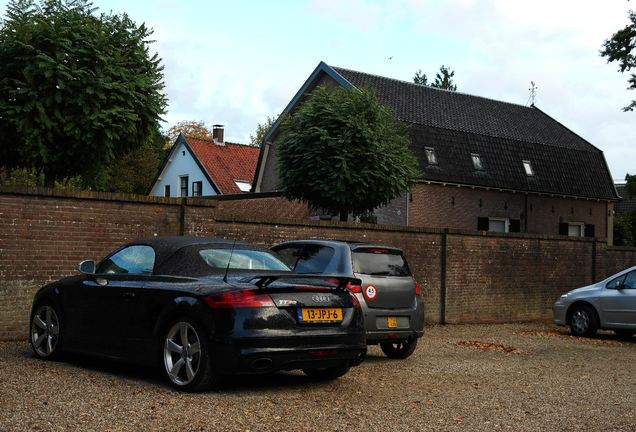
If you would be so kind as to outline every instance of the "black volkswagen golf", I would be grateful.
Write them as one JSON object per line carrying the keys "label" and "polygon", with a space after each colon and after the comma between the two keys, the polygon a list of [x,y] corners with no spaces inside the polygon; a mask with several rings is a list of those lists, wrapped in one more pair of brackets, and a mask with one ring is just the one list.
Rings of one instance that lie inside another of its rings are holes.
{"label": "black volkswagen golf", "polygon": [[320,379],[335,379],[363,360],[366,349],[364,326],[359,303],[345,288],[351,279],[326,275],[316,277],[295,274],[270,251],[247,243],[208,238],[186,237],[155,237],[128,244],[116,250],[99,263],[84,261],[79,264],[80,275],[65,278],[47,285],[35,294],[31,316],[30,341],[36,356],[46,359],[58,358],[66,351],[159,366],[173,386],[183,391],[196,391],[216,387],[225,376],[246,373],[265,373],[280,370],[302,369],[308,376]]}

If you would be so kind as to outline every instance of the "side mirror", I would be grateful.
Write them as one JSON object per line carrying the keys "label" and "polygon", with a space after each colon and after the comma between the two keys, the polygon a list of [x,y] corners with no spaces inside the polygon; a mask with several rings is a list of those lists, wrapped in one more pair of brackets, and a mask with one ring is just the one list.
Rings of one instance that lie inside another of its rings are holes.
{"label": "side mirror", "polygon": [[93,274],[95,273],[96,267],[95,262],[92,260],[84,260],[79,263],[77,268],[79,272],[86,274]]}

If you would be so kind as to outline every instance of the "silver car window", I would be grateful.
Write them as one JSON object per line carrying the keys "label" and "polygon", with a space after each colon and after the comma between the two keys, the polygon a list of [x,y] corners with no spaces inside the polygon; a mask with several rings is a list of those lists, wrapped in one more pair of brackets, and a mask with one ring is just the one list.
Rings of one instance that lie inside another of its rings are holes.
{"label": "silver car window", "polygon": [[149,246],[139,245],[136,245],[127,247],[112,255],[101,263],[96,273],[99,274],[148,274],[152,273],[155,257],[155,253],[153,248]]}
{"label": "silver car window", "polygon": [[307,244],[302,251],[294,269],[295,273],[323,273],[330,262],[334,254],[334,249],[330,247],[311,244]]}
{"label": "silver car window", "polygon": [[606,284],[606,288],[611,289],[617,289],[622,285],[624,280],[625,280],[626,275],[622,275],[612,280]]}
{"label": "silver car window", "polygon": [[624,284],[624,288],[632,289],[636,289],[636,271],[631,271],[633,272],[628,273],[625,279]]}

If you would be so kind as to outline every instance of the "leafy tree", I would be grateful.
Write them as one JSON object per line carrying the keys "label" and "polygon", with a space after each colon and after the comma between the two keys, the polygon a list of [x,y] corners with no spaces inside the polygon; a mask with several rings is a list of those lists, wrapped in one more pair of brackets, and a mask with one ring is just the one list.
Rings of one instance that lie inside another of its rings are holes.
{"label": "leafy tree", "polygon": [[3,144],[0,148],[0,159],[8,168],[23,167],[42,173],[48,186],[54,185],[55,180],[80,175],[86,185],[95,188],[103,188],[109,179],[110,164],[120,156],[140,146],[159,130],[159,122],[166,106],[162,68],[157,54],[150,55],[148,37],[153,33],[143,25],[138,26],[126,15],[96,14],[97,9],[86,0],[12,0],[9,4],[5,18],[0,24],[0,134]]}
{"label": "leafy tree", "polygon": [[111,170],[111,178],[109,182],[110,191],[117,192],[143,194],[147,194],[154,180],[162,161],[166,154],[165,146],[166,136],[156,135],[153,140],[148,140],[143,146],[132,150],[125,154],[114,163]]}
{"label": "leafy tree", "polygon": [[453,78],[456,73],[451,69],[442,65],[433,82],[429,84],[428,81],[427,75],[420,70],[416,71],[413,80],[414,83],[422,85],[427,85],[434,88],[447,89],[445,90],[456,91],[458,86],[453,82]]}
{"label": "leafy tree", "polygon": [[371,90],[352,91],[339,88],[333,89],[321,86],[292,115],[283,118],[281,139],[277,145],[280,187],[286,197],[302,201],[317,209],[321,208],[340,215],[340,221],[346,221],[349,213],[360,215],[386,204],[392,199],[408,190],[420,176],[416,159],[409,147],[409,139],[404,125],[397,120],[391,110],[380,102]]}
{"label": "leafy tree", "polygon": [[[614,220],[614,244],[618,246],[636,246],[636,210],[632,211],[632,212],[616,216]],[[625,178],[627,182],[625,188],[625,196],[622,198],[636,199],[636,175],[631,175],[627,174]]]}
{"label": "leafy tree", "polygon": [[166,144],[168,149],[172,146],[180,133],[183,133],[184,135],[198,139],[211,140],[213,139],[213,131],[207,127],[203,121],[198,121],[184,120],[173,125],[167,132],[167,140]]}
{"label": "leafy tree", "polygon": [[257,128],[255,135],[250,135],[250,141],[249,145],[252,146],[259,147],[265,137],[276,121],[276,117],[270,117],[268,116],[264,123],[258,123]]}
{"label": "leafy tree", "polygon": [[[619,71],[622,73],[627,72],[636,67],[636,57],[633,53],[636,46],[636,14],[633,10],[628,12],[630,24],[614,33],[610,39],[606,40],[600,53],[602,57],[607,57],[607,63],[617,61],[619,66]],[[628,89],[636,89],[636,74],[632,73],[628,81],[629,85]],[[632,111],[636,106],[636,100],[632,100],[630,104],[622,109],[625,111]]]}
{"label": "leafy tree", "polygon": [[423,73],[421,69],[419,69],[415,74],[413,78],[413,82],[417,84],[424,85],[428,85],[428,81],[427,74]]}

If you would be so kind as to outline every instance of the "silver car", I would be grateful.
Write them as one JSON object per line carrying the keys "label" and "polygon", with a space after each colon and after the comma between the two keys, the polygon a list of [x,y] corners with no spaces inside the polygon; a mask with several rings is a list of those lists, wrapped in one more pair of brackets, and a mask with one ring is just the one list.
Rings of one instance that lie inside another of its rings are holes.
{"label": "silver car", "polygon": [[354,242],[323,240],[300,240],[286,242],[272,247],[282,261],[289,265],[296,273],[322,273],[346,276],[361,280],[361,284],[347,286],[359,302],[364,315],[367,345],[379,344],[387,357],[402,359],[411,355],[416,347],[418,338],[422,336],[424,331],[424,309],[420,286],[414,278],[401,250],[394,247]]}
{"label": "silver car", "polygon": [[572,333],[577,336],[593,336],[598,329],[607,329],[615,331],[620,337],[631,337],[636,331],[636,265],[618,273],[602,281],[592,285],[576,289],[562,295],[553,305],[554,322],[561,325],[569,325]]}

